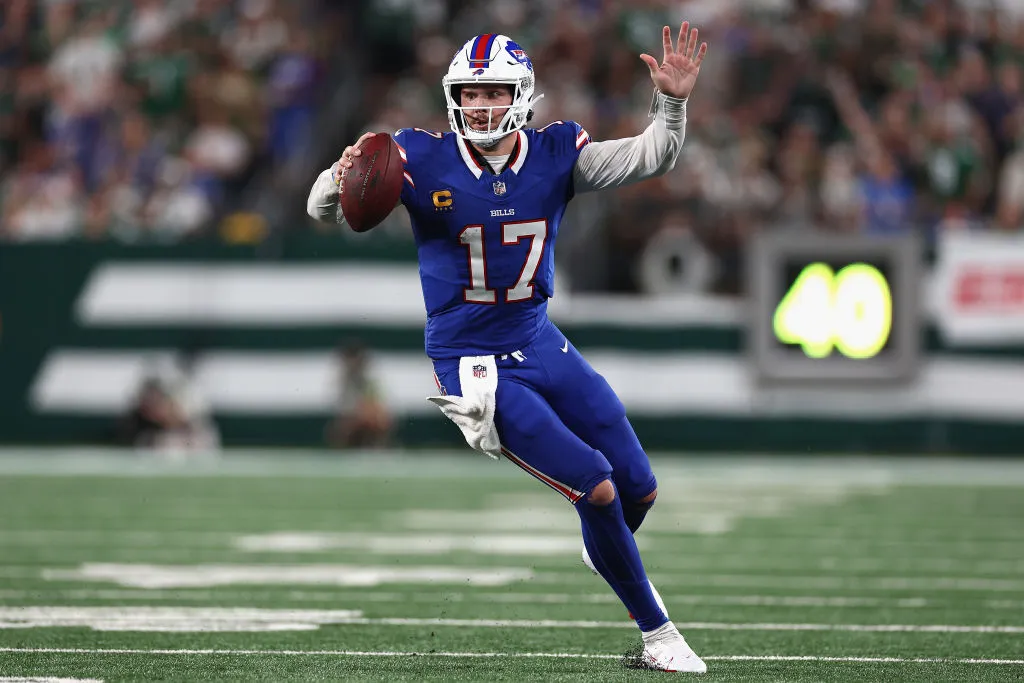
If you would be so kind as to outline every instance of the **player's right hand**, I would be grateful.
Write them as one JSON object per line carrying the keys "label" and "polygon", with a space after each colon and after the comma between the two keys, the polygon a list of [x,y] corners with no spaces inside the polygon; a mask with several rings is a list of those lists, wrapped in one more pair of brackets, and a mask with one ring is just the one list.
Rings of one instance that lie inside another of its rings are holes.
{"label": "player's right hand", "polygon": [[367,132],[362,135],[354,144],[345,148],[340,158],[335,171],[334,179],[336,183],[340,185],[341,181],[348,169],[353,166],[352,158],[362,155],[360,147],[367,140],[377,134],[372,132]]}

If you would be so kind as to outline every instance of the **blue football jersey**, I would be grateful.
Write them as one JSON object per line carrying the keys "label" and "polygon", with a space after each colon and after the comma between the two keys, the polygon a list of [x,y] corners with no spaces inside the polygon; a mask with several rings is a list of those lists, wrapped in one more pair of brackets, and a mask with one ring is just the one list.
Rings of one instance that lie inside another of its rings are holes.
{"label": "blue football jersey", "polygon": [[543,128],[517,131],[517,144],[504,168],[497,175],[469,144],[454,134],[403,128],[395,134],[405,164],[405,180],[401,200],[410,214],[417,247],[422,290],[427,312],[425,343],[427,356],[436,359],[511,352],[534,340],[547,317],[547,301],[554,293],[554,243],[566,207],[573,194],[573,169],[581,149],[591,141],[585,130],[575,122],[557,122]]}

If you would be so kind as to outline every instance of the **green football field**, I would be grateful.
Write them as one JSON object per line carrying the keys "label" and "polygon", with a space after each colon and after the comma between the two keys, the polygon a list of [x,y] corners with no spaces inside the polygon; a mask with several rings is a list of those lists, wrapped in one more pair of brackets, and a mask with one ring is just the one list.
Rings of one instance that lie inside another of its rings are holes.
{"label": "green football field", "polygon": [[[668,675],[628,667],[639,634],[606,585],[581,565],[577,516],[564,500],[508,463],[496,463],[468,451],[443,454],[378,454],[359,457],[280,452],[240,453],[194,462],[168,462],[96,451],[0,453],[0,680],[24,678],[139,680],[617,681],[662,679]],[[652,455],[660,486],[660,500],[637,536],[651,578],[659,588],[677,625],[709,667],[706,681],[1024,681],[1024,460],[695,457]]]}

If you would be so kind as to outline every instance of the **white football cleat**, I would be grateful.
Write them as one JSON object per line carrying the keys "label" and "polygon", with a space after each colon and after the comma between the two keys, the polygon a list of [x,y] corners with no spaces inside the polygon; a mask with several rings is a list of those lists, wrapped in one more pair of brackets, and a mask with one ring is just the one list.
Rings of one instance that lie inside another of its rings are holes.
{"label": "white football cleat", "polygon": [[[670,618],[663,600],[657,590],[649,580],[650,587],[656,602],[667,618]],[[589,555],[585,547],[582,549],[582,562],[596,575],[600,575]],[[631,620],[636,618],[630,613]]]}
{"label": "white football cleat", "polygon": [[706,673],[707,669],[706,665],[689,646],[671,621],[656,629],[642,634],[644,646],[641,658],[642,665],[646,668],[668,672]]}
{"label": "white football cleat", "polygon": [[591,570],[594,575],[600,575],[589,555],[585,547],[582,550],[582,560],[585,565]]}

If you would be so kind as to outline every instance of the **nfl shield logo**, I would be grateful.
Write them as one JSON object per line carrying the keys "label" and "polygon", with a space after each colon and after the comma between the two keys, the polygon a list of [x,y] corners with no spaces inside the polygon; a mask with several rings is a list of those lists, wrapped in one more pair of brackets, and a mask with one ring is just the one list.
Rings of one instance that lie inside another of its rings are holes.
{"label": "nfl shield logo", "polygon": [[472,369],[474,378],[485,378],[487,374],[487,370],[485,366],[481,365],[474,365]]}
{"label": "nfl shield logo", "polygon": [[506,184],[502,181],[495,181],[493,184],[493,190],[495,195],[500,196],[504,195],[506,192]]}

